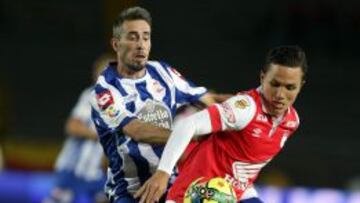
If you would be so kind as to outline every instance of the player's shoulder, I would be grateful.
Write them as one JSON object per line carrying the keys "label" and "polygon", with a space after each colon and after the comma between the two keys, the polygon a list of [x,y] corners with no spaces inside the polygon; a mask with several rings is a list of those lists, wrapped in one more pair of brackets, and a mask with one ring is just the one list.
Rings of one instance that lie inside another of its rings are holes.
{"label": "player's shoulder", "polygon": [[161,61],[148,61],[147,64],[147,69],[149,73],[155,77],[159,76],[163,78],[167,83],[173,83],[174,77],[175,75],[180,76],[181,76],[181,74],[177,72],[174,68],[165,62]]}
{"label": "player's shoulder", "polygon": [[166,73],[171,75],[171,73],[177,73],[176,69],[168,63],[164,61],[149,60],[147,63],[147,68],[150,69],[154,69],[159,72],[166,72]]}
{"label": "player's shoulder", "polygon": [[93,86],[89,86],[85,88],[81,91],[81,93],[79,97],[79,99],[89,99],[91,96],[93,89],[94,86],[92,85]]}
{"label": "player's shoulder", "polygon": [[250,118],[251,117],[256,113],[257,107],[256,103],[253,97],[252,96],[245,93],[241,93],[243,94],[237,94],[231,97],[222,104],[222,106],[224,109],[224,110],[228,109],[229,112],[231,108],[231,110],[232,112],[241,117],[245,116]]}
{"label": "player's shoulder", "polygon": [[96,82],[95,85],[95,86],[100,84],[104,86],[104,85],[109,84],[116,83],[114,82],[118,79],[121,79],[121,76],[120,78],[116,68],[117,66],[117,62],[110,62],[106,68],[104,68],[104,69],[98,77]]}
{"label": "player's shoulder", "polygon": [[171,67],[169,64],[163,61],[151,60],[150,59],[147,63],[148,68],[151,67],[149,68],[163,69],[167,69]]}
{"label": "player's shoulder", "polygon": [[94,88],[94,86],[92,85],[90,86],[89,86],[83,89],[81,93],[81,95],[90,95]]}
{"label": "player's shoulder", "polygon": [[255,99],[253,95],[249,94],[246,92],[241,92],[231,97],[227,100],[227,103],[232,104],[230,105],[238,109],[242,109],[251,108],[256,109],[257,105],[256,104]]}
{"label": "player's shoulder", "polygon": [[103,71],[98,77],[95,84],[93,88],[96,90],[101,89],[103,88],[108,89],[109,86],[113,86],[115,87],[118,80],[121,80],[121,76],[120,78],[119,76],[116,69],[115,63],[110,63]]}
{"label": "player's shoulder", "polygon": [[238,94],[233,96],[224,102],[220,105],[220,113],[228,125],[235,129],[242,129],[248,125],[253,119],[257,111],[257,106],[255,101],[253,97],[252,96],[245,93],[241,93],[243,94]]}

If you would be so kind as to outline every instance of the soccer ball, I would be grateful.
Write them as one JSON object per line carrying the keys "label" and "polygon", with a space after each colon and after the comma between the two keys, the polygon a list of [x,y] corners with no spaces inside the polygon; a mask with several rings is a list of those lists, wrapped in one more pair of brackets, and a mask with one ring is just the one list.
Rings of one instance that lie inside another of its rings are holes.
{"label": "soccer ball", "polygon": [[207,181],[200,178],[191,183],[186,192],[184,198],[184,203],[236,203],[236,196],[234,191],[231,185],[222,178],[218,177],[211,179]]}

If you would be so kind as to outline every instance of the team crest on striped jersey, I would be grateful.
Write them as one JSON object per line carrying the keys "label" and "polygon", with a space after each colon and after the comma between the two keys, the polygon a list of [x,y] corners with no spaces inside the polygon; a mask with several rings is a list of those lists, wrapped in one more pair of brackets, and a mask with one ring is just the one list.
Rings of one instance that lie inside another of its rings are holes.
{"label": "team crest on striped jersey", "polygon": [[154,95],[152,96],[156,99],[162,100],[164,96],[165,98],[166,93],[166,89],[162,86],[158,80],[151,80],[150,84],[148,85],[150,86],[149,91]]}

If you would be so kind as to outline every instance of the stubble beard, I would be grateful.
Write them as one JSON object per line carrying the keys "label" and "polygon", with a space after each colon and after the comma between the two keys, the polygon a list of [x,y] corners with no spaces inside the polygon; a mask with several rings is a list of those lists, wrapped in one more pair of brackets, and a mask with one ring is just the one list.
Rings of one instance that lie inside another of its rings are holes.
{"label": "stubble beard", "polygon": [[138,72],[144,69],[145,67],[145,65],[139,64],[126,64],[126,65],[131,71]]}

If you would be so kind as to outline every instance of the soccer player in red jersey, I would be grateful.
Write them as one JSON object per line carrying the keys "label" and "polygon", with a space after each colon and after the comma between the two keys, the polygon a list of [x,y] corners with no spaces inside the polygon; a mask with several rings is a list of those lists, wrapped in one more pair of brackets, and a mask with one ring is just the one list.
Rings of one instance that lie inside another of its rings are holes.
{"label": "soccer player in red jersey", "polygon": [[261,85],[257,88],[240,92],[223,103],[213,105],[184,119],[175,126],[166,146],[157,171],[136,193],[135,197],[140,198],[140,202],[156,202],[165,191],[171,171],[192,138],[204,135],[211,134],[201,141],[184,162],[184,168],[168,192],[167,202],[182,203],[188,186],[200,178],[207,180],[216,177],[221,177],[231,184],[236,194],[237,201],[242,203],[261,202],[252,186],[261,169],[281,150],[286,140],[295,132],[299,125],[299,117],[293,105],[304,83],[307,70],[307,63],[304,51],[299,46],[280,46],[270,50],[266,58],[266,62],[260,73]]}

